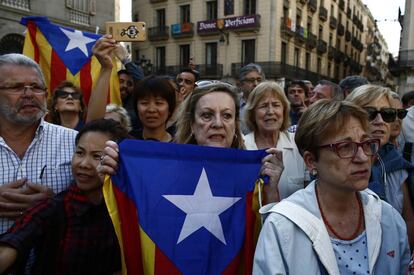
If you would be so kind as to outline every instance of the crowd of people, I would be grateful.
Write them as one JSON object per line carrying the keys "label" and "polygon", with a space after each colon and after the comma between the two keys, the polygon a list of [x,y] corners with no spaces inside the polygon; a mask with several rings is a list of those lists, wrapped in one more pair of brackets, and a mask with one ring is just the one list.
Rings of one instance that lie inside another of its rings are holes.
{"label": "crowd of people", "polygon": [[[310,80],[293,80],[284,85],[267,79],[263,70],[258,64],[249,64],[241,68],[238,79],[233,83],[222,80],[199,80],[199,75],[192,65],[173,76],[152,75],[144,77],[142,70],[132,62],[126,50],[108,35],[97,41],[92,51],[102,66],[87,107],[84,102],[82,91],[71,82],[64,81],[53,91],[47,91],[43,73],[35,62],[19,53],[0,56],[0,158],[1,162],[0,191],[0,272],[40,274],[116,274],[121,271],[120,250],[102,195],[103,177],[117,173],[119,154],[117,141],[125,138],[248,150],[267,149],[259,174],[269,178],[262,191],[259,212],[264,218],[254,257],[253,274],[401,274],[414,273],[414,262],[410,260],[414,244],[414,118],[414,90],[401,97],[389,88],[369,83],[363,76],[347,76],[337,84],[325,79],[313,84]],[[106,104],[114,55],[126,68],[118,72],[122,105]]]}

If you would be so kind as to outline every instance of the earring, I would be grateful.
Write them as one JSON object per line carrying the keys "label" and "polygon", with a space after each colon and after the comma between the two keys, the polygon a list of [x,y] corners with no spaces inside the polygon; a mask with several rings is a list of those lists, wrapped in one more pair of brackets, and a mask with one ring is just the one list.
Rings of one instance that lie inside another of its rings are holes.
{"label": "earring", "polygon": [[310,171],[311,176],[316,177],[316,176],[318,173],[317,169],[315,168]]}

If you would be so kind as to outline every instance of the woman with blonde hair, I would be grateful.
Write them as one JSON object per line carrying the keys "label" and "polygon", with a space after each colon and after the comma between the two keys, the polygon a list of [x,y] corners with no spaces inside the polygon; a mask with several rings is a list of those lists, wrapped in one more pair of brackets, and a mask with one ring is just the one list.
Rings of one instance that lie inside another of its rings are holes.
{"label": "woman with blonde hair", "polygon": [[412,247],[414,243],[414,215],[409,194],[409,189],[407,181],[408,172],[414,168],[409,162],[405,160],[390,141],[391,125],[397,120],[397,110],[392,107],[392,91],[388,88],[376,85],[369,84],[358,87],[352,93],[347,96],[346,100],[351,102],[363,108],[368,114],[368,118],[370,122],[370,127],[369,132],[372,137],[380,140],[381,146],[376,159],[373,163],[372,171],[368,187],[380,197],[392,205],[403,217],[407,225],[409,240]]}
{"label": "woman with blonde hair", "polygon": [[245,123],[252,132],[244,136],[245,147],[249,150],[255,150],[274,147],[282,152],[283,156],[283,161],[285,168],[281,176],[279,187],[279,193],[281,199],[288,197],[297,190],[304,188],[305,177],[306,173],[305,169],[305,165],[294,141],[294,134],[286,131],[290,124],[289,113],[289,103],[282,88],[275,82],[268,81],[261,83],[253,89],[248,98],[246,107],[245,118]]}

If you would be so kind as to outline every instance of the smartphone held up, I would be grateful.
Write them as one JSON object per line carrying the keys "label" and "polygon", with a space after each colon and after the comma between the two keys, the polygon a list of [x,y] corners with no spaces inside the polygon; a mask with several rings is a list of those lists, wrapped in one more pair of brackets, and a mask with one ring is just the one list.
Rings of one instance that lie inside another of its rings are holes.
{"label": "smartphone held up", "polygon": [[106,33],[112,35],[113,39],[120,42],[129,42],[146,41],[146,26],[145,22],[105,22],[106,29]]}

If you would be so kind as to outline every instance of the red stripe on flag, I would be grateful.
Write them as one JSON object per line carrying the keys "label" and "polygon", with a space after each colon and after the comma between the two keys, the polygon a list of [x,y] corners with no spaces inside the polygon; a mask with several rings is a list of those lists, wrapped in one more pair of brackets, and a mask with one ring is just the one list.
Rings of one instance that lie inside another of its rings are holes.
{"label": "red stripe on flag", "polygon": [[178,275],[182,274],[177,268],[171,261],[168,257],[166,257],[164,253],[157,247],[155,252],[154,275],[162,275],[166,274],[173,275]]}
{"label": "red stripe on flag", "polygon": [[91,66],[91,60],[89,60],[82,68],[80,72],[80,87],[83,93],[84,101],[87,107],[88,104],[92,89],[92,85]]}
{"label": "red stripe on flag", "polygon": [[50,85],[51,93],[62,81],[66,80],[66,73],[67,69],[63,62],[62,62],[60,58],[55,51],[55,50],[52,49],[50,72],[51,76]]}
{"label": "red stripe on flag", "polygon": [[113,189],[115,197],[117,202],[123,239],[123,245],[125,260],[126,265],[128,274],[144,274],[143,267],[141,252],[141,245],[139,235],[139,224],[137,212],[136,208],[133,202],[123,192],[119,190],[115,184],[113,184]]}
{"label": "red stripe on flag", "polygon": [[37,63],[39,63],[40,58],[40,54],[39,47],[36,41],[37,26],[36,25],[34,22],[29,21],[27,26],[31,40],[34,50],[34,61]]}
{"label": "red stripe on flag", "polygon": [[245,230],[245,236],[243,245],[241,250],[233,260],[223,272],[222,275],[227,275],[244,274],[248,275],[252,274],[253,263],[253,259],[256,245],[254,238],[255,227],[256,217],[255,212],[252,210],[253,192],[248,192],[246,198],[246,202],[245,215],[246,219]]}

